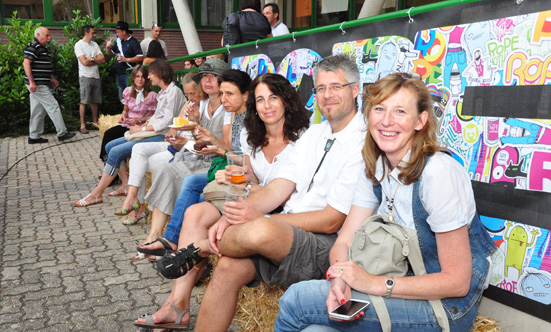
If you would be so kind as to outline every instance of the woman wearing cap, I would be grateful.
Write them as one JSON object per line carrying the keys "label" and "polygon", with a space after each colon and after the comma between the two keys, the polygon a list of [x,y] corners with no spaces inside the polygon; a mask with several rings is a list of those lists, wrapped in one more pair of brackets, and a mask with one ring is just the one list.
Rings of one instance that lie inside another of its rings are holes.
{"label": "woman wearing cap", "polygon": [[[133,146],[140,143],[149,142],[158,142],[164,140],[164,134],[172,122],[173,117],[176,116],[184,104],[185,98],[182,92],[174,83],[174,72],[169,63],[164,60],[160,60],[153,63],[149,66],[149,72],[148,76],[153,85],[159,86],[162,90],[158,93],[156,113],[143,125],[137,125],[130,127],[128,133],[132,134],[143,132],[148,135],[146,132],[151,132],[151,135],[140,140],[127,141],[125,137],[118,138],[106,144],[107,160],[99,183],[90,194],[79,200],[74,202],[74,207],[85,207],[103,202],[102,195],[104,191],[114,178],[118,172],[120,167],[131,154]],[[124,182],[122,186],[128,186]]]}
{"label": "woman wearing cap", "polygon": [[[145,198],[153,212],[151,220],[151,228],[145,242],[151,242],[162,235],[164,226],[173,212],[177,198],[182,187],[186,187],[194,177],[187,177],[192,174],[205,174],[208,170],[214,157],[218,156],[213,147],[204,149],[196,155],[184,149],[175,154],[173,162],[160,164],[153,173],[152,184]],[[221,100],[219,78],[223,72],[230,68],[227,63],[214,59],[208,59],[200,68],[199,73],[189,73],[184,77],[184,89],[192,77],[193,79],[190,83],[198,84],[209,98],[200,103],[199,109],[194,116],[198,121],[205,132],[219,140],[225,144],[231,142],[228,137],[231,130],[231,117],[228,117]],[[176,137],[177,141],[169,140],[176,146],[181,146],[187,143],[187,139],[173,136],[167,136],[171,139]],[[133,261],[145,258],[145,254],[138,254]],[[132,203],[136,199],[131,199]]]}

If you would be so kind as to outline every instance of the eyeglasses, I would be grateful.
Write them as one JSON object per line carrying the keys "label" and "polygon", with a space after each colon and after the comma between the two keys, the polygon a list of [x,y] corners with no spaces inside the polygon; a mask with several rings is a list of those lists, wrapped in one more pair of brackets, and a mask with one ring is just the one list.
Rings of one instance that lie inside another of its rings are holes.
{"label": "eyeglasses", "polygon": [[329,87],[324,86],[314,87],[312,90],[313,93],[317,95],[317,94],[321,94],[325,93],[328,88],[330,91],[339,92],[345,87],[357,83],[355,82],[349,82],[351,83],[344,84],[334,83],[328,86]]}

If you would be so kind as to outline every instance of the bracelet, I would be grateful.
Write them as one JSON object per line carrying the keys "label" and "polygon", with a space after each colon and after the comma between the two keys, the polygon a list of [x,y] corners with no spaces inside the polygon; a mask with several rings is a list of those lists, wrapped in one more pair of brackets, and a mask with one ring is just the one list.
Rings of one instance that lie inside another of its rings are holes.
{"label": "bracelet", "polygon": [[263,217],[270,218],[272,218],[272,215],[271,214],[267,214]]}
{"label": "bracelet", "polygon": [[147,131],[146,130],[146,126],[143,126],[142,129],[143,132]]}

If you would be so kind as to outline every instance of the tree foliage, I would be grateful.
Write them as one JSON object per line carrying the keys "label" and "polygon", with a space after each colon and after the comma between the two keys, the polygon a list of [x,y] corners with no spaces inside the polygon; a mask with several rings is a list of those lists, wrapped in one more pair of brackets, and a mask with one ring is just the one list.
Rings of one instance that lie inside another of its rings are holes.
{"label": "tree foliage", "polygon": [[[25,72],[22,65],[24,58],[23,49],[34,37],[34,30],[41,25],[28,21],[23,24],[15,11],[7,25],[0,27],[0,30],[6,34],[8,42],[0,46],[0,110],[0,136],[11,136],[28,134],[28,126],[30,106],[29,101],[29,93],[24,83]],[[79,110],[80,98],[78,74],[78,60],[74,52],[74,44],[82,38],[81,31],[82,26],[89,24],[95,27],[98,32],[102,26],[99,19],[94,19],[88,16],[81,16],[79,10],[73,12],[74,18],[69,24],[63,27],[63,32],[68,42],[62,43],[52,39],[47,47],[51,54],[54,67],[54,75],[60,84],[53,92],[60,105],[66,125],[71,131],[79,128]],[[115,81],[115,58],[106,57],[106,64],[99,65],[102,88],[103,102],[100,106],[100,113],[115,114],[120,112],[122,107],[118,99],[118,92]],[[95,40],[105,55],[104,41],[111,35],[107,30],[103,36],[98,35]],[[46,121],[45,131],[54,131],[53,123]],[[92,112],[87,111],[87,117]]]}

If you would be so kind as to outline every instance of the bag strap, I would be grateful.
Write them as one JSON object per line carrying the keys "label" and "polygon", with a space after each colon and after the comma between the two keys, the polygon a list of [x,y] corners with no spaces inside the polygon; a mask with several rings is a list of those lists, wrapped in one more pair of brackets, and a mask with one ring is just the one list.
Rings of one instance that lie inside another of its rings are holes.
{"label": "bag strap", "polygon": [[[427,274],[425,268],[416,230],[411,230],[399,224],[390,222],[385,216],[379,215],[374,215],[367,219],[371,221],[382,219],[384,223],[395,226],[387,230],[392,232],[398,238],[406,237],[406,241],[402,241],[403,246],[402,250],[402,254],[406,256],[415,275],[423,275]],[[383,298],[380,296],[369,295],[379,320],[383,332],[391,332],[391,322],[388,309]],[[434,312],[436,318],[443,332],[450,332],[449,321],[442,304],[441,300],[428,300]]]}

